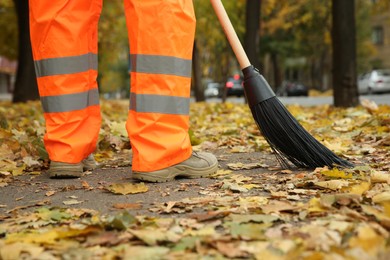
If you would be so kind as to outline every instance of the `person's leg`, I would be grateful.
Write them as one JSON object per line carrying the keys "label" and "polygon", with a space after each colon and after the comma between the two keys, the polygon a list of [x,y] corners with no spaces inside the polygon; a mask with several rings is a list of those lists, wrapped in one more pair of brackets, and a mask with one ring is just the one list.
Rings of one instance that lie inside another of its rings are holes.
{"label": "person's leg", "polygon": [[190,158],[193,167],[192,159],[200,161],[197,170],[202,168],[201,172],[187,175],[191,177],[199,177],[208,175],[216,171],[217,162],[214,156],[201,154],[192,158],[192,149],[188,133],[192,54],[195,30],[195,18],[192,0],[125,0],[125,6],[130,48],[131,70],[131,88],[130,109],[126,126],[133,149],[133,161],[132,165],[133,177],[150,181],[165,181],[173,179],[177,175],[184,175],[180,172],[175,171],[166,172],[167,168],[177,165]]}
{"label": "person's leg", "polygon": [[97,27],[102,5],[102,0],[80,0],[76,1],[60,0],[53,1],[45,0],[30,0],[30,33],[37,80],[46,124],[46,133],[44,137],[45,146],[51,160],[51,177],[76,177],[81,174],[83,166],[80,162],[85,159],[95,150],[101,122],[99,102],[99,96],[96,79],[97,75]]}

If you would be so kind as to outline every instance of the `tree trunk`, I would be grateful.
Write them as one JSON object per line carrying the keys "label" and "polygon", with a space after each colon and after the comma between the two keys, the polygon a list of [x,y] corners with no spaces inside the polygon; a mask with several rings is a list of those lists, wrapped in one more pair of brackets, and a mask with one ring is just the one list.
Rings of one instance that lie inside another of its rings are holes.
{"label": "tree trunk", "polygon": [[334,105],[337,107],[346,107],[357,106],[359,102],[357,86],[356,57],[356,39],[355,16],[355,5],[354,0],[332,0],[332,36],[333,58],[333,79],[334,101]]}
{"label": "tree trunk", "polygon": [[194,41],[193,54],[192,62],[193,72],[193,84],[196,102],[200,102],[205,101],[204,91],[204,87],[202,83],[202,77],[201,66],[200,62],[199,51],[197,47],[196,40]]}
{"label": "tree trunk", "polygon": [[18,65],[13,95],[13,102],[25,102],[29,100],[35,100],[39,99],[38,89],[37,84],[33,59],[30,39],[29,20],[28,0],[14,0],[15,7],[17,12],[19,33],[18,44]]}
{"label": "tree trunk", "polygon": [[251,64],[258,68],[260,67],[259,47],[260,41],[259,36],[260,24],[260,20],[261,0],[246,0],[246,28],[244,40],[244,47]]}
{"label": "tree trunk", "polygon": [[279,60],[276,53],[272,53],[271,56],[271,60],[273,68],[274,80],[274,89],[278,89],[282,84],[281,70],[280,67]]}

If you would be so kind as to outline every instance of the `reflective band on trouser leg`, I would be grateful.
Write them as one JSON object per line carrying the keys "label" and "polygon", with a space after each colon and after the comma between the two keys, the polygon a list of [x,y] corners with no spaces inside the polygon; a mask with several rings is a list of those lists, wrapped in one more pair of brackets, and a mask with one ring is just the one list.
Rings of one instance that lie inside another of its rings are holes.
{"label": "reflective band on trouser leg", "polygon": [[51,160],[72,163],[78,163],[95,150],[100,128],[101,119],[99,103],[99,95],[96,81],[97,75],[97,26],[102,5],[101,0],[82,0],[78,1],[58,0],[54,1],[44,0],[29,0],[30,12],[30,33],[37,79],[46,125],[46,133],[44,137],[45,146]]}
{"label": "reflective band on trouser leg", "polygon": [[125,0],[125,5],[131,56],[131,93],[130,108],[127,123],[127,129],[133,149],[133,163],[132,167],[134,171],[153,171],[168,167],[185,160],[191,156],[192,150],[188,133],[189,123],[189,103],[191,76],[192,52],[195,29],[195,19],[192,0]]}

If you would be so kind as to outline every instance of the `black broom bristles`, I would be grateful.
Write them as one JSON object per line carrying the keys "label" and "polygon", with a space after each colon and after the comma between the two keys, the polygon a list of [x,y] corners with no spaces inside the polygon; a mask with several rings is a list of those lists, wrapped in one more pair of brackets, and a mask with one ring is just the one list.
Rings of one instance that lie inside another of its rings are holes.
{"label": "black broom bristles", "polygon": [[353,167],[353,164],[339,157],[308,133],[291,114],[279,100],[263,77],[259,74],[257,70],[251,66],[243,70],[245,79],[244,86],[252,114],[263,135],[275,153],[280,163],[284,166],[289,166],[288,160],[298,167],[311,168],[327,166],[332,167]]}
{"label": "black broom bristles", "polygon": [[277,156],[281,164],[288,167],[288,160],[298,167],[311,168],[327,166],[332,167],[353,167],[353,164],[339,157],[309,134],[296,120],[284,106],[277,97],[272,97],[251,108],[252,114],[263,135]]}

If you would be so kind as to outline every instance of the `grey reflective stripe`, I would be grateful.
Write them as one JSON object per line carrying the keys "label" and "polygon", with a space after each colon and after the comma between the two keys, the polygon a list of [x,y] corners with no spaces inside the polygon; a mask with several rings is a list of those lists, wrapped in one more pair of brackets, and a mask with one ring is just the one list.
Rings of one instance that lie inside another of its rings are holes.
{"label": "grey reflective stripe", "polygon": [[63,57],[57,58],[53,58],[37,60],[33,63],[35,64],[36,76],[39,77],[57,75],[70,74],[84,72],[90,70],[97,70],[98,65],[98,55],[93,53],[89,53],[84,55]]}
{"label": "grey reflective stripe", "polygon": [[137,54],[130,55],[131,63],[131,71],[134,72],[146,73],[159,74],[173,75],[187,77],[191,77],[191,73],[192,63],[191,59],[184,59],[175,57],[167,56],[145,55]]}
{"label": "grey reflective stripe", "polygon": [[99,104],[99,94],[98,89],[91,89],[91,90],[74,94],[70,94],[54,96],[47,96],[41,97],[41,101],[43,109],[45,113],[63,112],[67,112],[71,111],[84,109],[90,106],[97,105]]}
{"label": "grey reflective stripe", "polygon": [[137,112],[158,113],[164,114],[185,115],[189,115],[189,111],[190,99],[188,98],[172,96],[155,95],[145,94],[139,94],[131,93],[130,100],[130,110],[133,110]]}

